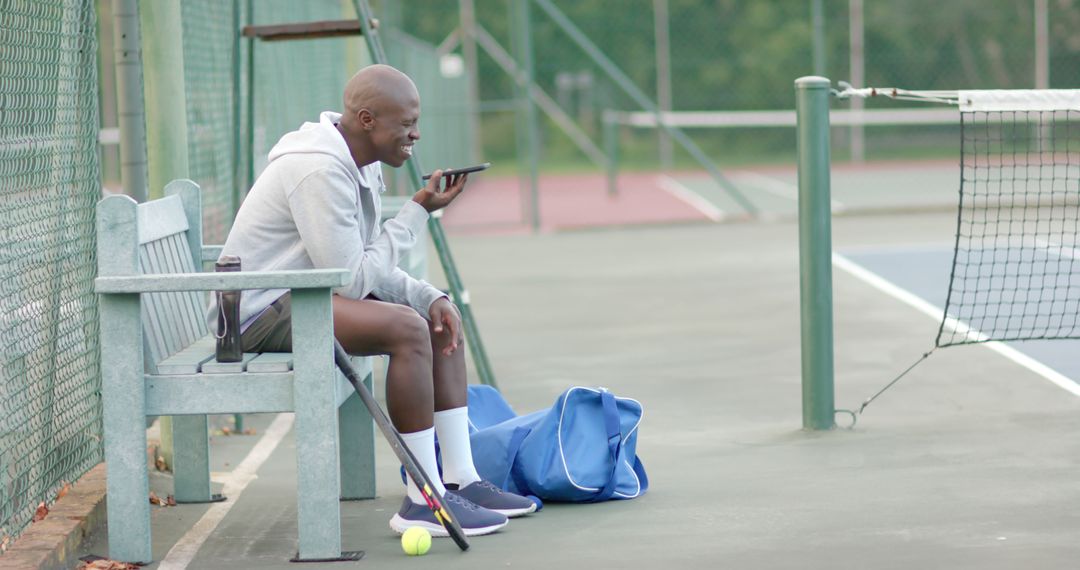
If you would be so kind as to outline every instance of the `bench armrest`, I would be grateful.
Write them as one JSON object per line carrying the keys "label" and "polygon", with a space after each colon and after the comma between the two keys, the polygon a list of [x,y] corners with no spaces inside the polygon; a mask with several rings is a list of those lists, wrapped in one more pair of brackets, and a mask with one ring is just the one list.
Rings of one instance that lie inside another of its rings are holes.
{"label": "bench armrest", "polygon": [[305,270],[187,273],[100,277],[95,280],[95,293],[144,293],[182,291],[205,291],[224,290],[334,288],[347,285],[350,281],[350,272],[344,269],[315,269]]}

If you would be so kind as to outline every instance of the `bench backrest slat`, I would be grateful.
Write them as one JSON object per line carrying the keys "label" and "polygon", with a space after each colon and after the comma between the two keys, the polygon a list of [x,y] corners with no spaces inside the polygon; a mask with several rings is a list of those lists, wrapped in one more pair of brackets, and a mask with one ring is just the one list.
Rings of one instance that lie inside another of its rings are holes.
{"label": "bench backrest slat", "polygon": [[[208,333],[204,317],[205,306],[202,295],[196,292],[167,292],[146,294],[143,300],[145,331],[152,362],[159,362],[183,349]],[[185,231],[140,245],[140,264],[143,274],[191,273],[195,271]]]}
{"label": "bench backrest slat", "polygon": [[[138,205],[137,212],[139,269],[144,274],[190,273],[199,271],[202,267],[196,267],[191,242],[201,242],[201,236],[189,236],[190,231],[198,232],[201,227],[199,219],[192,223],[180,191],[162,199]],[[198,292],[169,292],[143,295],[142,315],[148,372],[155,372],[155,364],[179,352],[207,334],[205,319],[205,296]],[[198,211],[197,207],[190,210]]]}

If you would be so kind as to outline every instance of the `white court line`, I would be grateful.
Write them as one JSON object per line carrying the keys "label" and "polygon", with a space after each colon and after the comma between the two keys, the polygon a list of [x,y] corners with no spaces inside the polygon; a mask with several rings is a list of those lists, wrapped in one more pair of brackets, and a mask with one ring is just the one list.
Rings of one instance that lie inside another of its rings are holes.
{"label": "white court line", "polygon": [[[886,280],[834,251],[832,261],[835,266],[887,294],[909,305],[939,322],[943,315],[943,309],[937,307]],[[981,344],[1076,396],[1080,396],[1080,385],[1044,364],[998,341],[983,342]],[[980,332],[974,330],[950,316],[946,322],[946,327],[955,328],[961,335],[970,332],[972,337],[987,338]]]}
{"label": "white court line", "polygon": [[668,192],[678,199],[690,205],[711,220],[716,222],[721,221],[726,218],[726,214],[713,204],[697,193],[670,177],[665,175],[658,175],[657,182],[660,188]]}
{"label": "white court line", "polygon": [[203,544],[235,504],[244,490],[250,482],[257,478],[256,472],[272,453],[291,428],[295,418],[294,413],[279,413],[262,437],[238,466],[223,477],[224,485],[222,492],[229,499],[212,505],[202,517],[170,550],[158,566],[159,570],[185,570]]}
{"label": "white court line", "polygon": [[[798,186],[775,178],[750,171],[741,171],[731,175],[732,178],[745,180],[763,192],[792,201],[798,202]],[[830,205],[832,212],[839,213],[845,211],[845,206],[840,202],[834,199],[830,199]]]}

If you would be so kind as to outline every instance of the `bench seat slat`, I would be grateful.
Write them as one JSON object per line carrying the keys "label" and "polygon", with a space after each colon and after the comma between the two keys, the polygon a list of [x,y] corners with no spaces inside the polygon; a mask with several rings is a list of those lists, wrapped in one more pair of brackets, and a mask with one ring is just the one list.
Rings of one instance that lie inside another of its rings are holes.
{"label": "bench seat slat", "polygon": [[205,374],[218,374],[241,373],[245,370],[248,363],[259,355],[257,353],[244,353],[240,362],[218,362],[212,359],[202,364],[201,371]]}
{"label": "bench seat slat", "polygon": [[293,358],[292,353],[286,353],[276,352],[274,353],[263,353],[248,363],[247,370],[250,373],[279,372],[287,372],[292,370]]}
{"label": "bench seat slat", "polygon": [[211,335],[206,335],[185,349],[157,364],[157,374],[193,374],[198,373],[202,364],[215,357],[215,338]]}

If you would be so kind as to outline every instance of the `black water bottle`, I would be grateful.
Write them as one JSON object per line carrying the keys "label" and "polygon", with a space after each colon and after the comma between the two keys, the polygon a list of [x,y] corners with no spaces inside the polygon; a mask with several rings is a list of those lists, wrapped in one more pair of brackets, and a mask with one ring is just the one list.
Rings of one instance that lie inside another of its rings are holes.
{"label": "black water bottle", "polygon": [[[216,339],[216,361],[221,362],[240,362],[243,357],[241,342],[240,319],[239,315],[241,291],[237,290],[217,291],[218,313]],[[220,257],[215,266],[215,272],[237,272],[241,270],[241,262],[238,256],[225,255]]]}

